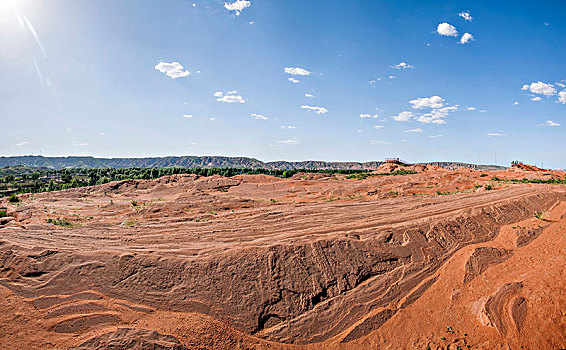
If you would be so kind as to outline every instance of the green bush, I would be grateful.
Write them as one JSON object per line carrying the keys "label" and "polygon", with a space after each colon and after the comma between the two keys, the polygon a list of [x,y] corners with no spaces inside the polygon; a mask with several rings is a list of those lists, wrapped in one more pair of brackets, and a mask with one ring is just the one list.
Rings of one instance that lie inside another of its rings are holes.
{"label": "green bush", "polygon": [[0,218],[7,217],[7,212],[3,210],[0,210]]}
{"label": "green bush", "polygon": [[48,218],[47,221],[49,223],[59,226],[67,228],[71,228],[77,226],[74,223],[66,218],[55,218],[57,219]]}
{"label": "green bush", "polygon": [[11,194],[9,197],[9,202],[12,203],[16,203],[20,202],[19,196],[18,198],[15,194]]}

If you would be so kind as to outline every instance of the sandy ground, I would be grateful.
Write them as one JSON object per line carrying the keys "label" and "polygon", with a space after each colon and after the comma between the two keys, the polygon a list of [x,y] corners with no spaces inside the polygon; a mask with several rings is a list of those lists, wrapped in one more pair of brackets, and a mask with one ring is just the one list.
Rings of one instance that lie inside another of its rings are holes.
{"label": "sandy ground", "polygon": [[[298,174],[289,180],[260,175],[244,175],[231,178],[179,175],[153,180],[127,181],[58,192],[22,196],[21,204],[0,203],[10,216],[0,222],[0,348],[59,349],[151,348],[160,349],[409,349],[467,349],[553,349],[566,347],[566,191],[563,185],[518,184],[490,181],[494,176],[505,179],[540,178],[564,178],[565,173],[510,171],[487,172],[418,167],[418,174],[348,178],[344,175]],[[70,222],[69,228],[46,221],[64,218]],[[397,170],[388,164],[377,172]]]}

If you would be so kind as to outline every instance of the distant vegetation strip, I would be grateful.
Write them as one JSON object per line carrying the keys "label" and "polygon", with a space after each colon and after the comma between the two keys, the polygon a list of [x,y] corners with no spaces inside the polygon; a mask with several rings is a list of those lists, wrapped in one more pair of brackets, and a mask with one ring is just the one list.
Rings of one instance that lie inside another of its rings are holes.
{"label": "distant vegetation strip", "polygon": [[348,169],[295,169],[291,170],[273,169],[229,168],[186,168],[176,167],[154,168],[124,168],[84,169],[80,168],[58,169],[41,169],[29,167],[10,167],[0,169],[0,197],[21,193],[38,193],[103,184],[114,181],[138,179],[156,179],[166,175],[183,174],[194,174],[202,176],[220,175],[227,177],[243,174],[264,174],[284,178],[288,178],[300,172],[355,175],[365,174],[368,170]]}
{"label": "distant vegetation strip", "polygon": [[566,185],[566,177],[563,179],[529,179],[525,178],[521,179],[503,179],[496,177],[494,177],[490,180],[498,182],[521,183],[523,183],[523,184],[527,183],[542,184],[561,184]]}

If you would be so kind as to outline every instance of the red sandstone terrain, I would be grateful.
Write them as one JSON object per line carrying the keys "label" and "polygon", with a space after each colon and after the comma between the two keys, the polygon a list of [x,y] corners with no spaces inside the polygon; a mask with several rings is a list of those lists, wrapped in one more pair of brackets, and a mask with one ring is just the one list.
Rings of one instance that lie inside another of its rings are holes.
{"label": "red sandstone terrain", "polygon": [[[43,194],[21,195],[21,204],[0,203],[9,216],[0,221],[0,348],[41,349],[500,349],[558,349],[566,347],[566,188],[562,185],[520,184],[490,180],[495,176],[501,179],[564,179],[564,172],[530,172],[515,170],[485,172],[462,169],[451,171],[436,167],[415,166],[416,174],[348,178],[344,175],[298,174],[289,179],[258,175],[200,177],[192,175],[173,175],[154,180],[133,180]],[[396,165],[382,165],[377,173],[396,170]]]}

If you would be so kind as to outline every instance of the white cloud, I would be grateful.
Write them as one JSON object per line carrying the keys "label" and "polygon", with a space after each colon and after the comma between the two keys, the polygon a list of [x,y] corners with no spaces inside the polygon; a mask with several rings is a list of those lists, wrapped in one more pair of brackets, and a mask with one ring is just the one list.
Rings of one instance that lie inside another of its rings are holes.
{"label": "white cloud", "polygon": [[416,128],[407,130],[403,131],[406,133],[422,133],[423,131],[423,129],[419,128]]}
{"label": "white cloud", "polygon": [[441,134],[437,134],[439,135],[430,135],[429,138],[434,138],[432,139],[437,138],[444,136]]}
{"label": "white cloud", "polygon": [[298,140],[294,139],[285,139],[287,140],[283,140],[277,141],[278,144],[282,144],[295,145],[301,143]]}
{"label": "white cloud", "polygon": [[538,125],[539,127],[546,126],[555,127],[560,126],[562,125],[551,120],[547,120],[547,121],[543,123]]}
{"label": "white cloud", "polygon": [[458,15],[467,21],[472,21],[473,17],[471,16],[469,12],[462,12],[458,14]]}
{"label": "white cloud", "polygon": [[301,81],[299,80],[298,80],[292,77],[291,77],[287,79],[289,80],[289,81],[293,83],[298,83]]}
{"label": "white cloud", "polygon": [[266,120],[270,119],[266,116],[259,114],[253,113],[249,115],[252,117],[254,117],[254,119],[262,120]]}
{"label": "white cloud", "polygon": [[374,128],[376,129],[380,129],[385,127],[382,125],[375,125]]}
{"label": "white cloud", "polygon": [[306,105],[302,105],[300,108],[316,112],[316,114],[324,114],[328,112],[328,111],[326,108],[322,107],[310,106]]}
{"label": "white cloud", "polygon": [[169,63],[163,62],[159,62],[154,68],[159,71],[165,74],[173,79],[175,79],[188,76],[191,73],[187,70],[184,70],[184,67],[178,62],[173,62]]}
{"label": "white cloud", "polygon": [[512,104],[515,105],[519,105],[519,102],[516,101]]}
{"label": "white cloud", "polygon": [[412,69],[415,67],[412,65],[408,64],[405,62],[400,62],[399,64],[391,66],[391,68],[397,69],[399,70]]}
{"label": "white cloud", "polygon": [[433,97],[425,98],[419,98],[414,100],[408,101],[413,105],[412,107],[416,109],[435,108],[439,108],[443,106],[445,100],[439,96],[431,96]]}
{"label": "white cloud", "polygon": [[437,26],[437,30],[438,34],[445,36],[447,36],[456,37],[458,34],[458,32],[455,27],[447,23],[442,23]]}
{"label": "white cloud", "polygon": [[541,97],[537,96],[535,96],[531,98],[532,101],[536,101],[537,102],[541,101]]}
{"label": "white cloud", "polygon": [[193,118],[193,116],[189,114],[184,114],[183,117],[188,119]]}
{"label": "white cloud", "polygon": [[476,110],[476,108],[474,107],[467,107],[466,110],[471,111]]}
{"label": "white cloud", "polygon": [[281,129],[296,129],[296,126],[286,125],[288,126],[281,126]]}
{"label": "white cloud", "polygon": [[391,79],[395,79],[396,77],[392,75],[391,75],[387,78]]}
{"label": "white cloud", "polygon": [[254,21],[250,21],[249,23],[252,27],[255,23]]}
{"label": "white cloud", "polygon": [[391,144],[391,142],[380,140],[374,140],[369,142],[371,143],[369,144],[374,145],[386,145]]}
{"label": "white cloud", "polygon": [[559,82],[557,82],[554,84],[562,88],[566,88],[566,84]]}
{"label": "white cloud", "polygon": [[551,96],[556,94],[556,90],[552,84],[548,84],[540,81],[538,82],[534,82],[529,85],[524,85],[521,90],[527,90],[533,93],[538,94],[542,94],[546,96]]}
{"label": "white cloud", "polygon": [[17,143],[16,142],[15,146],[24,146],[29,144],[30,143],[26,141],[22,141]]}
{"label": "white cloud", "polygon": [[392,119],[398,122],[407,122],[413,115],[413,113],[409,111],[405,111],[401,112],[397,115],[392,117]]}
{"label": "white cloud", "polygon": [[461,38],[459,42],[461,44],[465,44],[471,41],[474,41],[474,38],[472,34],[470,33],[464,33]]}
{"label": "white cloud", "polygon": [[217,119],[215,117],[211,117],[210,116],[209,120],[213,121]]}
{"label": "white cloud", "polygon": [[220,102],[231,103],[246,103],[246,101],[243,97],[239,95],[235,95],[237,92],[237,90],[233,90],[235,91],[230,91],[225,93],[225,94],[221,92],[216,92],[215,91],[214,96],[218,98],[216,100]]}
{"label": "white cloud", "polygon": [[487,136],[498,137],[500,137],[507,136],[503,133],[493,132],[491,133],[487,133]]}
{"label": "white cloud", "polygon": [[446,118],[452,113],[458,110],[458,105],[453,105],[435,109],[433,109],[428,113],[422,115],[416,118],[417,121],[423,123],[442,124],[446,124],[445,118]]}
{"label": "white cloud", "polygon": [[308,98],[312,98],[315,96],[312,94],[306,93],[304,96]]}
{"label": "white cloud", "polygon": [[311,74],[311,72],[305,69],[296,67],[285,67],[284,70],[285,73],[293,75],[307,76]]}
{"label": "white cloud", "polygon": [[97,135],[102,136],[106,136],[106,133],[104,132],[100,132],[98,133],[97,134]]}
{"label": "white cloud", "polygon": [[378,116],[378,114],[370,115],[372,114],[360,114],[360,116],[359,114],[360,118],[377,118]]}
{"label": "white cloud", "polygon": [[89,146],[89,143],[85,142],[74,142],[72,143],[76,146],[80,146],[82,147],[86,146]]}
{"label": "white cloud", "polygon": [[484,113],[488,111],[484,109],[482,110],[480,110],[479,113]]}
{"label": "white cloud", "polygon": [[560,102],[564,104],[566,104],[566,91],[562,91],[557,95],[559,95],[558,100],[558,102]]}
{"label": "white cloud", "polygon": [[246,8],[250,7],[251,6],[251,2],[246,0],[236,0],[235,2],[231,3],[227,3],[225,2],[224,6],[227,10],[231,11],[235,11],[236,16],[239,16],[241,12],[242,11]]}

